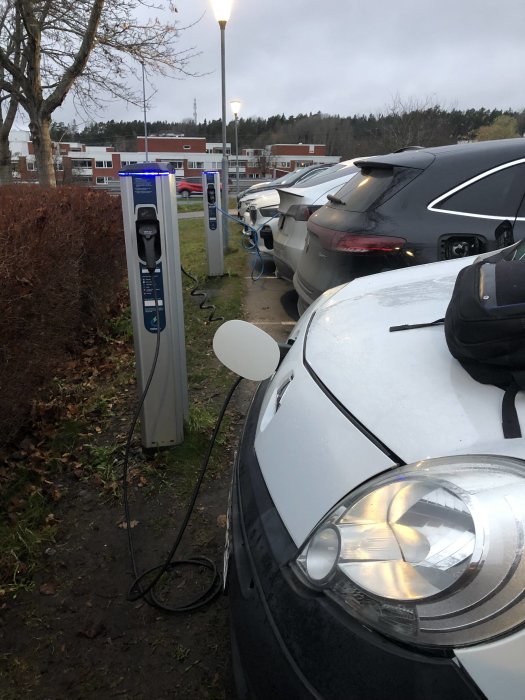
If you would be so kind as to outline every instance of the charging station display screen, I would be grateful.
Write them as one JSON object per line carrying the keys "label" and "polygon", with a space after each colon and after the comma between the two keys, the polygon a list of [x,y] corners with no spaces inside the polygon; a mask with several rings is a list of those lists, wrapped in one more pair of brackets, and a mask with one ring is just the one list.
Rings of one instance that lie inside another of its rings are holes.
{"label": "charging station display screen", "polygon": [[159,309],[160,331],[164,330],[166,326],[166,318],[164,302],[164,294],[162,272],[162,263],[158,263],[154,273],[151,276],[146,266],[140,263],[140,265],[143,312],[144,325],[147,331],[153,333],[157,333],[157,314],[153,283],[155,284]]}
{"label": "charging station display screen", "polygon": [[156,185],[156,177],[150,176],[134,176],[132,179],[133,199],[135,205],[144,204],[150,204],[157,205]]}

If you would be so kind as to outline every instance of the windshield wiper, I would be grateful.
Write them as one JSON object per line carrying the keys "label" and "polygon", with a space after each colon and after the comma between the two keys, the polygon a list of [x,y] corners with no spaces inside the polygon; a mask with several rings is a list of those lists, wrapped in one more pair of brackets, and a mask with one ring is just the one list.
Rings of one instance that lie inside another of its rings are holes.
{"label": "windshield wiper", "polygon": [[340,204],[345,204],[342,200],[337,197],[330,194],[328,194],[327,197],[328,200],[333,203]]}

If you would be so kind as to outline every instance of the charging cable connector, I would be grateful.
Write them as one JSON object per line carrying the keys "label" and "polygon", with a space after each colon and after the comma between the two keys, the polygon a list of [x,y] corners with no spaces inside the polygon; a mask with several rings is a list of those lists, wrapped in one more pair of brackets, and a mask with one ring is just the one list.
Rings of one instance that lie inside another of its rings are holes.
{"label": "charging cable connector", "polygon": [[155,248],[156,237],[160,234],[157,227],[154,223],[143,223],[138,226],[138,234],[143,238],[144,246],[144,255],[147,269],[150,274],[154,273],[156,269],[157,255]]}

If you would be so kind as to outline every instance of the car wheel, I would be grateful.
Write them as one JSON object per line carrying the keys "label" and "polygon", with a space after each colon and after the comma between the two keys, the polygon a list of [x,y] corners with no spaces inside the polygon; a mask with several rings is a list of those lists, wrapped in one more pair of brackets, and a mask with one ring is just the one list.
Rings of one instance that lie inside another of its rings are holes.
{"label": "car wheel", "polygon": [[187,198],[189,198],[190,194],[191,193],[187,190],[182,190],[180,193],[181,196],[186,199]]}

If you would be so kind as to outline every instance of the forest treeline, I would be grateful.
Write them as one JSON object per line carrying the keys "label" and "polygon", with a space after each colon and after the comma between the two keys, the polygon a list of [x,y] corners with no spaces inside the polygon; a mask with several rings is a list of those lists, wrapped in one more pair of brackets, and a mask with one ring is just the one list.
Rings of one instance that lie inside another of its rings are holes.
{"label": "forest treeline", "polygon": [[[490,128],[497,121],[512,123],[512,132],[503,136],[496,134],[493,138],[523,135],[525,131],[525,111],[489,109],[446,110],[438,106],[409,106],[397,104],[384,114],[344,117],[318,113],[293,116],[277,115],[266,118],[240,118],[238,124],[239,148],[260,148],[273,143],[326,143],[328,155],[338,155],[345,159],[361,155],[370,155],[388,152],[410,145],[429,146],[445,145],[476,138],[479,130]],[[79,141],[88,145],[102,145],[113,146],[120,151],[135,150],[134,138],[144,134],[143,121],[110,121],[104,122],[91,122],[79,130],[75,124],[53,123],[52,138],[57,141]],[[181,122],[159,121],[148,122],[148,135],[180,134],[204,137],[211,142],[222,142],[220,119],[198,123],[187,120]],[[234,142],[234,121],[228,125],[228,141]]]}

